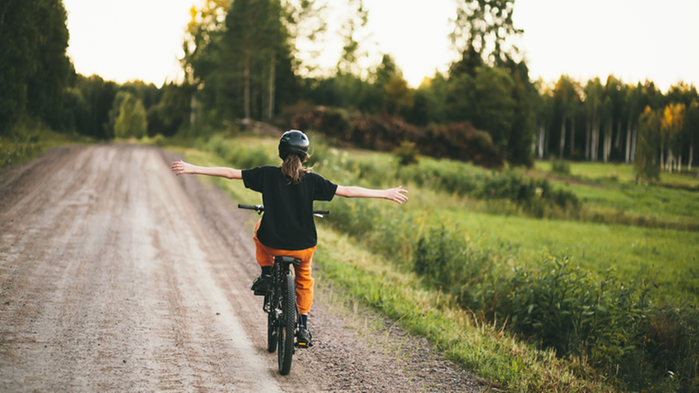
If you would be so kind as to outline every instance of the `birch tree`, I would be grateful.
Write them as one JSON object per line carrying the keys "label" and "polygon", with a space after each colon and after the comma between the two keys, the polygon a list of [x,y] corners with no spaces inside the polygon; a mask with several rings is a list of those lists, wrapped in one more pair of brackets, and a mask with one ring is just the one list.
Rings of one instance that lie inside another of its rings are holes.
{"label": "birch tree", "polygon": [[599,143],[599,130],[601,118],[601,111],[603,103],[604,94],[603,93],[603,87],[598,77],[588,81],[584,89],[586,97],[584,101],[586,113],[588,120],[588,126],[586,152],[586,159],[592,161],[596,161],[598,152]]}

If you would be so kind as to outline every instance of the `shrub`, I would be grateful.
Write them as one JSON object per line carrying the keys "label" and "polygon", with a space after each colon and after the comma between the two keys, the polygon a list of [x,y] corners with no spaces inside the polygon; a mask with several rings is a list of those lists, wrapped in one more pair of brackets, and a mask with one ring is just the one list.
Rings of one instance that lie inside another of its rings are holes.
{"label": "shrub", "polygon": [[571,174],[570,165],[567,161],[560,159],[552,158],[551,161],[551,172],[563,175],[569,175]]}
{"label": "shrub", "polygon": [[545,348],[554,348],[558,356],[584,358],[605,377],[632,390],[645,390],[652,386],[679,391],[693,392],[699,385],[699,313],[695,308],[673,309],[659,309],[652,307],[652,280],[640,278],[632,283],[621,283],[611,268],[602,277],[573,267],[568,259],[548,259],[528,267],[518,267],[507,273],[496,270],[488,251],[475,247],[456,230],[448,230],[443,227],[432,230],[414,243],[413,268],[428,285],[451,293],[462,307],[478,312],[490,321],[496,321],[516,333],[522,334]]}
{"label": "shrub", "polygon": [[399,164],[402,166],[406,166],[411,164],[415,164],[419,162],[418,151],[414,143],[412,142],[404,141],[394,152],[394,154],[398,160]]}

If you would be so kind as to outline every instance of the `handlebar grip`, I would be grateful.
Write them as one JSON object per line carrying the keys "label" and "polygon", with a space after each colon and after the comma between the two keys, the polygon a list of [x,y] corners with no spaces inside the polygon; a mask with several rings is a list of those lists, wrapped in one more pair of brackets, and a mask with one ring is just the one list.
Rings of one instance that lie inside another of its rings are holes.
{"label": "handlebar grip", "polygon": [[260,211],[264,210],[264,207],[260,205],[252,205],[238,204],[238,208],[245,209]]}

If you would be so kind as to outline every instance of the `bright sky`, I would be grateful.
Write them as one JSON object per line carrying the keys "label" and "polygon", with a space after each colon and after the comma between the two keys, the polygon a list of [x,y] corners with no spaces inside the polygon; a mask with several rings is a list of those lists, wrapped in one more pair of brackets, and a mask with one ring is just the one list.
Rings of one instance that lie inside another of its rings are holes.
{"label": "bright sky", "polygon": [[[699,53],[694,46],[699,40],[695,17],[699,14],[699,0],[585,0],[517,0],[514,15],[515,27],[525,29],[519,45],[524,50],[531,77],[551,82],[565,74],[582,81],[598,75],[603,81],[611,73],[629,84],[650,79],[664,91],[679,80],[699,86]],[[200,4],[200,0],[64,0],[71,37],[68,52],[78,72],[88,75],[94,73],[118,82],[139,79],[160,85],[165,81],[180,80],[182,73],[177,59],[181,54],[182,40],[192,4]],[[368,62],[378,62],[378,53],[391,53],[411,85],[417,87],[425,76],[433,76],[436,70],[444,71],[456,55],[452,50],[447,36],[450,31],[449,20],[455,16],[455,0],[364,0],[369,12],[369,32],[373,33],[364,43],[364,49],[375,55]],[[329,30],[324,52],[318,60],[322,66],[331,67],[337,62],[342,44],[336,33],[341,24],[341,11],[328,16]],[[330,6],[347,4],[344,0],[329,0]]]}

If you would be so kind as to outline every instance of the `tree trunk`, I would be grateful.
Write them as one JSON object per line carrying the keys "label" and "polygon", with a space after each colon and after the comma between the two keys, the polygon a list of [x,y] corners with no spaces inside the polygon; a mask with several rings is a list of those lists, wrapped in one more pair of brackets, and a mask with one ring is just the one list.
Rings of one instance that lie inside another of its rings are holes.
{"label": "tree trunk", "polygon": [[681,169],[682,155],[680,150],[680,153],[678,157],[677,164],[677,172],[680,173],[681,173]]}
{"label": "tree trunk", "polygon": [[689,171],[691,171],[691,167],[693,158],[693,146],[694,145],[690,144],[689,151],[688,168]]}
{"label": "tree trunk", "polygon": [[575,133],[575,117],[572,117],[571,122],[571,130],[570,149],[570,159],[572,160],[574,155],[574,151]]}
{"label": "tree trunk", "polygon": [[612,124],[608,123],[605,128],[603,144],[603,162],[607,163],[609,155],[609,154],[611,147],[611,140]]}
{"label": "tree trunk", "polygon": [[595,162],[597,159],[597,149],[598,145],[597,142],[599,131],[599,125],[596,119],[595,118],[593,125],[591,139],[591,144],[590,148],[591,152],[591,161]]}
{"label": "tree trunk", "polygon": [[591,138],[591,134],[592,120],[590,119],[587,124],[586,129],[586,137],[585,152],[585,156],[586,160],[590,161],[591,159],[590,154]]}
{"label": "tree trunk", "polygon": [[560,148],[559,153],[561,161],[563,158],[564,147],[565,141],[565,127],[566,115],[562,117],[561,127],[561,131]]}
{"label": "tree trunk", "polygon": [[539,159],[543,159],[544,153],[545,130],[545,126],[543,124],[540,128],[539,142],[538,151]]}
{"label": "tree trunk", "polygon": [[250,49],[247,49],[245,53],[244,76],[244,111],[245,119],[250,119]]}
{"label": "tree trunk", "polygon": [[630,155],[631,135],[631,121],[629,121],[627,125],[626,137],[625,156],[625,161],[627,165],[630,161]]}
{"label": "tree trunk", "polygon": [[617,126],[617,132],[614,144],[614,148],[617,149],[619,149],[621,136],[621,127],[622,125],[621,120],[619,120]]}
{"label": "tree trunk", "polygon": [[631,153],[631,162],[632,164],[635,160],[635,154],[637,141],[638,133],[638,126],[636,123],[633,128],[632,144]]}
{"label": "tree trunk", "polygon": [[661,141],[660,154],[660,162],[661,170],[662,172],[665,168],[664,167],[665,160],[664,162],[664,147]]}
{"label": "tree trunk", "polygon": [[275,94],[275,77],[276,65],[275,67],[276,61],[276,52],[272,51],[270,65],[269,93],[268,109],[267,118],[270,119],[274,116]]}

